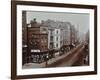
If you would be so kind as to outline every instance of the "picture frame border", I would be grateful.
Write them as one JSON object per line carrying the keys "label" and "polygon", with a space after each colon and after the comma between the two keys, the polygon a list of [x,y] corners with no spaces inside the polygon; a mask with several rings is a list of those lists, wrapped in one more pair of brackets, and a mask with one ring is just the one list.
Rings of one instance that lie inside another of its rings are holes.
{"label": "picture frame border", "polygon": [[[11,1],[11,78],[12,80],[19,79],[23,79],[38,78],[53,77],[69,76],[84,75],[90,75],[97,74],[97,6],[95,5],[89,5],[73,4],[57,3],[41,2],[25,1]],[[17,15],[16,17],[17,11],[17,5],[29,5],[38,6],[42,6],[57,7],[70,8],[74,8],[89,9],[94,9],[94,54],[95,52],[94,57],[94,71],[81,72],[77,72],[63,73],[58,73],[48,74],[44,74],[28,75],[19,75],[18,77],[17,72],[17,66],[16,68],[17,64]]]}

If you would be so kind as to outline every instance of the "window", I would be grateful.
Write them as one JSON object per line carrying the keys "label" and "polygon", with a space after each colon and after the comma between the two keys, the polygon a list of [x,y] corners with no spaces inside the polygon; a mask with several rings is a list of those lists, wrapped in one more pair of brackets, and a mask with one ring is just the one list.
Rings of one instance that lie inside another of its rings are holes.
{"label": "window", "polygon": [[58,44],[56,44],[56,47],[58,47]]}
{"label": "window", "polygon": [[47,29],[46,28],[42,28],[43,31],[47,31]]}
{"label": "window", "polygon": [[53,36],[50,36],[50,41],[53,41]]}
{"label": "window", "polygon": [[56,37],[56,41],[58,41],[58,37]]}
{"label": "window", "polygon": [[42,43],[45,41],[41,40],[41,44]]}
{"label": "window", "polygon": [[45,46],[45,50],[47,47],[48,46]]}
{"label": "window", "polygon": [[53,31],[51,31],[50,34],[53,35]]}
{"label": "window", "polygon": [[56,32],[58,35],[58,30]]}
{"label": "window", "polygon": [[53,43],[50,43],[50,48],[53,48]]}
{"label": "window", "polygon": [[45,38],[44,42],[46,43],[47,41]]}

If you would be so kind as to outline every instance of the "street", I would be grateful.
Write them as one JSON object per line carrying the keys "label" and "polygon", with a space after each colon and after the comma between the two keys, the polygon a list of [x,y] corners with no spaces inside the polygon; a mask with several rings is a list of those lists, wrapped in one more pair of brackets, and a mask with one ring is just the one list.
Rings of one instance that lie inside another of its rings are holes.
{"label": "street", "polygon": [[49,65],[47,66],[50,67],[61,67],[72,66],[76,65],[77,66],[82,65],[83,61],[83,54],[84,46],[82,46],[78,48],[77,47],[76,51],[73,52],[64,58],[60,60],[59,60],[56,62]]}
{"label": "street", "polygon": [[62,55],[51,59],[45,62],[37,64],[38,63],[29,63],[24,65],[23,68],[28,68],[26,67],[31,68],[39,68],[52,67],[61,67],[74,66],[78,66],[89,65],[89,61],[85,61],[85,56],[86,58],[87,54],[85,51],[85,46],[82,44],[80,44],[74,48],[70,51]]}

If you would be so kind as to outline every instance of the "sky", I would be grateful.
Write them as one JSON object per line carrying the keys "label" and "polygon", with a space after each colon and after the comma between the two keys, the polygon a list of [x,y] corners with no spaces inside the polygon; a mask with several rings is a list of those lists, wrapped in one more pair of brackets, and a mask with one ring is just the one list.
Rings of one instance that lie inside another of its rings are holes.
{"label": "sky", "polygon": [[29,22],[34,19],[35,17],[37,21],[40,22],[42,21],[40,20],[44,20],[45,21],[49,19],[56,21],[68,22],[72,22],[70,23],[75,26],[78,31],[84,34],[85,33],[89,30],[89,21],[90,23],[89,18],[89,14],[87,13],[74,13],[60,12],[47,12],[33,11],[27,11],[27,16],[26,14],[27,18],[27,23],[31,23]]}

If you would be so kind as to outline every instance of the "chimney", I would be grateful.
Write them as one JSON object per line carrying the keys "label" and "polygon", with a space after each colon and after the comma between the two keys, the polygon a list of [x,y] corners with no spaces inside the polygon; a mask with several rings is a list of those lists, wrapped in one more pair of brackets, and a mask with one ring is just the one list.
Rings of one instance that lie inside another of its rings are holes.
{"label": "chimney", "polygon": [[31,27],[35,25],[37,22],[35,17],[32,21],[31,19],[30,25],[31,23]]}
{"label": "chimney", "polygon": [[37,23],[36,20],[36,18],[34,18],[33,21],[33,23]]}

